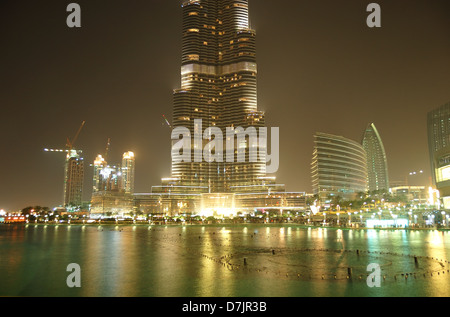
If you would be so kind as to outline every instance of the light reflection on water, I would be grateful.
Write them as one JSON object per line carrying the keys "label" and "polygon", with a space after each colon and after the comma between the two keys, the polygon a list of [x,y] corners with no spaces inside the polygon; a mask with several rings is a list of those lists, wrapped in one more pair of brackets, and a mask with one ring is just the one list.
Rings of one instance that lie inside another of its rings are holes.
{"label": "light reflection on water", "polygon": [[[189,297],[212,296],[230,297],[319,296],[450,296],[448,265],[450,245],[450,233],[437,231],[375,230],[347,230],[324,228],[304,228],[292,225],[142,226],[120,226],[11,225],[0,227],[0,271],[2,275],[0,286],[0,296],[144,296],[161,297],[184,296]],[[380,288],[369,288],[365,281],[366,268],[371,260],[382,265],[382,274],[386,277]],[[81,266],[82,288],[69,288],[66,284],[67,273],[66,268],[69,263],[77,263]],[[356,274],[349,280],[341,275],[351,266]],[[418,274],[406,279],[403,275],[406,271]],[[413,255],[420,256],[419,264],[415,266]],[[361,250],[361,254],[356,255],[355,250]],[[438,266],[442,260],[445,267]]]}

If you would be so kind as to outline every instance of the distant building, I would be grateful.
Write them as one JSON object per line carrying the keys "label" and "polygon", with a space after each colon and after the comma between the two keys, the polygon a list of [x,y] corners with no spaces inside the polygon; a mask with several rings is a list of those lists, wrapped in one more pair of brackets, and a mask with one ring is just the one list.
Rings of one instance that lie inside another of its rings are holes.
{"label": "distant building", "polygon": [[408,182],[405,180],[390,180],[390,186],[391,188],[395,187],[406,186],[408,185]]}
{"label": "distant building", "polygon": [[429,189],[425,186],[398,186],[390,188],[390,192],[391,192],[393,196],[403,196],[411,203],[420,204],[424,204],[428,203],[429,199]]}
{"label": "distant building", "polygon": [[128,215],[132,213],[134,209],[134,205],[133,196],[123,192],[115,191],[104,191],[102,192],[93,193],[91,201],[91,207],[90,214],[91,218],[106,217],[113,217],[117,216],[122,217]]}
{"label": "distant building", "polygon": [[92,217],[96,217],[123,216],[132,213],[134,209],[133,193],[134,189],[135,159],[134,153],[129,151],[123,154],[122,165],[118,166],[110,166],[102,155],[98,155],[94,162],[93,189],[90,212]]}
{"label": "distant building", "polygon": [[325,202],[335,196],[339,196],[344,199],[354,199],[359,192],[365,192],[367,189],[367,173],[366,154],[361,144],[349,139],[339,136],[323,133],[316,133],[314,136],[314,144],[313,157],[311,166],[312,170],[312,177],[313,193],[318,195],[321,201]]}
{"label": "distant building", "polygon": [[388,192],[389,188],[388,165],[384,146],[379,133],[377,129],[373,123],[369,124],[364,133],[362,141],[362,146],[366,152],[367,160],[368,186],[368,191],[384,190]]}
{"label": "distant building", "polygon": [[127,193],[134,193],[134,189],[135,169],[135,156],[133,152],[129,151],[123,154],[122,165],[121,164],[122,182],[123,190]]}
{"label": "distant building", "polygon": [[450,102],[438,108],[429,112],[427,118],[428,138],[428,142],[431,168],[431,172],[433,183],[439,191],[445,209],[450,209]]}
{"label": "distant building", "polygon": [[95,160],[93,166],[93,191],[94,193],[100,191],[105,190],[104,187],[103,182],[103,177],[101,173],[104,168],[106,168],[107,164],[106,160],[101,156],[103,155],[98,155]]}
{"label": "distant building", "polygon": [[75,150],[70,150],[67,155],[65,165],[64,190],[64,205],[68,210],[72,210],[74,211],[81,208],[82,203],[82,199],[84,176],[84,163],[83,159],[80,154],[82,152]]}

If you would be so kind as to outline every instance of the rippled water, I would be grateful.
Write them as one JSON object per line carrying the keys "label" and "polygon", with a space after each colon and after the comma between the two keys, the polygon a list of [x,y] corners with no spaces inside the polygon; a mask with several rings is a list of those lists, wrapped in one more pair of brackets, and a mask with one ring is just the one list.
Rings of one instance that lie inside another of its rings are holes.
{"label": "rippled water", "polygon": [[[450,233],[437,231],[377,230],[346,230],[314,228],[306,228],[294,225],[140,226],[31,225],[0,225],[0,296],[89,296],[212,297],[265,297],[336,296],[450,296],[450,276],[449,270],[450,248]],[[69,263],[78,263],[81,268],[81,288],[69,288],[65,282],[69,274],[66,269]],[[381,265],[382,282],[380,287],[367,287],[367,266],[370,262]],[[348,276],[348,267],[352,267],[352,276]]]}

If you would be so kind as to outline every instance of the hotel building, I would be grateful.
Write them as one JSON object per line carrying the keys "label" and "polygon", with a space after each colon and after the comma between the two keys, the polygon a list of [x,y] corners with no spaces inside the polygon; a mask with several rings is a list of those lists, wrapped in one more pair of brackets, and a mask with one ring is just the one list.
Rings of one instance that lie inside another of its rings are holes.
{"label": "hotel building", "polygon": [[366,153],[367,157],[368,186],[368,191],[389,191],[389,183],[387,159],[383,143],[379,133],[373,122],[367,126],[367,127],[364,133],[362,141],[362,145]]}
{"label": "hotel building", "polygon": [[344,199],[354,199],[358,193],[367,191],[367,172],[366,153],[362,145],[355,141],[340,136],[319,132],[314,135],[314,145],[313,156],[311,166],[313,193],[318,195],[320,201],[325,203],[330,201],[333,196],[339,196]]}

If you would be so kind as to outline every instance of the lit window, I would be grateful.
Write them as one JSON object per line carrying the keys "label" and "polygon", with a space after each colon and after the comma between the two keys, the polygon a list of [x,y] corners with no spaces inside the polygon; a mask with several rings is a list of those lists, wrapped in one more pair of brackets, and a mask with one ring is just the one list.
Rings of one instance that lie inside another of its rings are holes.
{"label": "lit window", "polygon": [[197,54],[191,54],[193,55],[188,55],[188,59],[191,60],[193,60],[198,61],[199,59],[199,55]]}

